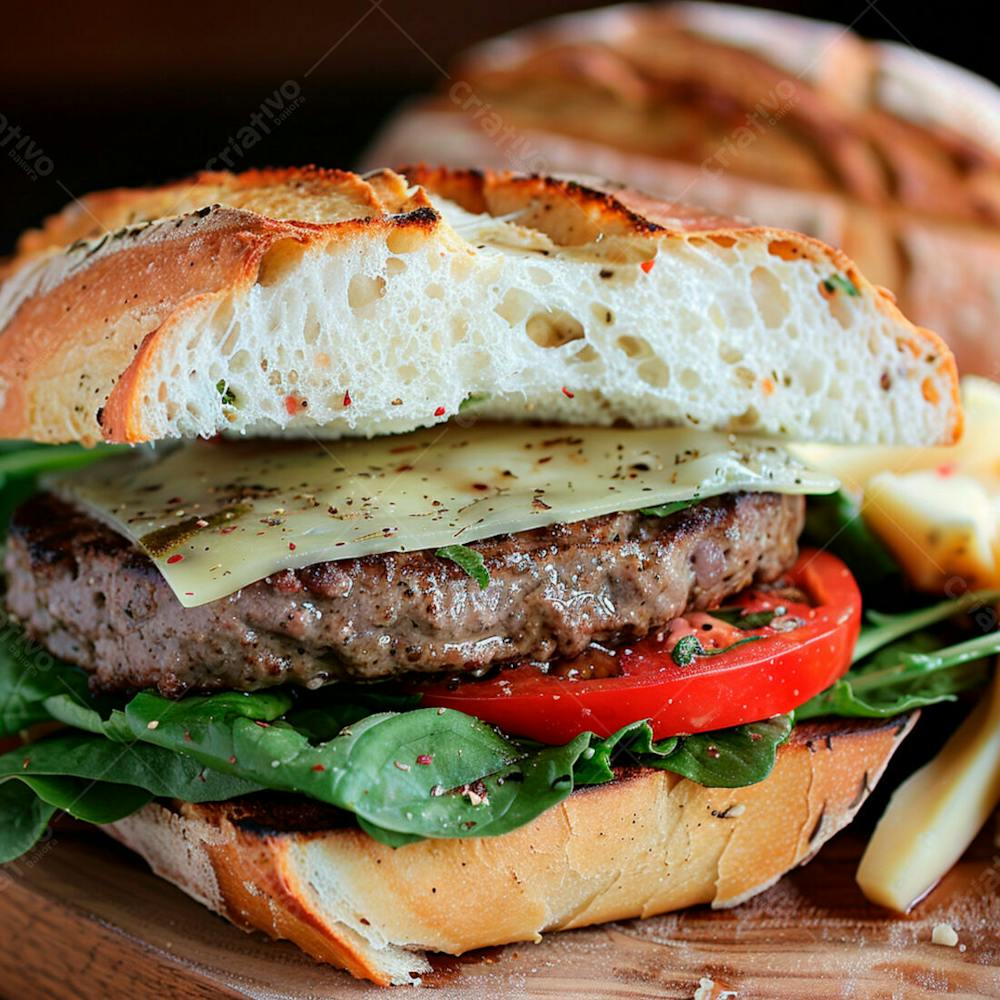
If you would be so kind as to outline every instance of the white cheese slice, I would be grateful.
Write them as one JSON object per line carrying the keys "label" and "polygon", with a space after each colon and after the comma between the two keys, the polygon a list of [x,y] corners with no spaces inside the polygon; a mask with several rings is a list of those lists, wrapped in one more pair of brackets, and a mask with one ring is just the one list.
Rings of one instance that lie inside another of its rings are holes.
{"label": "white cheese slice", "polygon": [[832,492],[838,481],[812,472],[771,442],[679,429],[602,429],[455,423],[402,435],[331,443],[265,440],[191,443],[151,461],[146,453],[123,456],[50,481],[49,487],[92,511],[147,551],[185,608],[224,597],[279,570],[374,553],[436,548],[614,512],[742,490],[799,494]]}

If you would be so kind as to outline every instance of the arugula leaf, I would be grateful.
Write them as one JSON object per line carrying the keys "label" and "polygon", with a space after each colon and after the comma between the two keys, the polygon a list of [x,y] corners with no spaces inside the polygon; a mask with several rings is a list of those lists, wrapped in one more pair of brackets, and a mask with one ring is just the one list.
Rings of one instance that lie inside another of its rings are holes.
{"label": "arugula leaf", "polygon": [[454,562],[479,584],[481,590],[487,589],[490,581],[489,573],[485,567],[483,556],[477,551],[465,545],[452,545],[436,549],[435,556]]}
{"label": "arugula leaf", "polygon": [[[960,597],[913,611],[892,615],[872,610],[866,613],[866,618],[870,624],[863,629],[855,648],[853,662],[857,662],[865,658],[876,650],[905,636],[977,608],[986,608],[1000,601],[1000,589],[969,592]],[[991,624],[996,626],[996,620],[993,616]],[[995,616],[991,608],[989,615]]]}
{"label": "arugula leaf", "polygon": [[639,513],[648,516],[663,518],[696,505],[699,501],[695,499],[670,502],[651,507],[639,508]]}
{"label": "arugula leaf", "polygon": [[912,709],[946,701],[954,701],[958,693],[984,683],[989,675],[989,657],[1000,651],[1000,632],[989,633],[942,649],[939,638],[929,632],[920,632],[886,647],[796,710],[794,714],[797,721],[828,715],[847,717],[890,717]]}

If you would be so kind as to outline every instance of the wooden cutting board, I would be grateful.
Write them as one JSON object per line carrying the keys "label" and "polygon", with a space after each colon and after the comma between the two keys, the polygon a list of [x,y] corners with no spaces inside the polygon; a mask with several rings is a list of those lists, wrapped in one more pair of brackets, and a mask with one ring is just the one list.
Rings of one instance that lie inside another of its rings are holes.
{"label": "wooden cutting board", "polygon": [[[692,998],[702,978],[714,980],[717,999],[728,988],[738,997],[774,1000],[842,998],[1000,997],[1000,829],[994,823],[911,918],[893,917],[866,904],[852,878],[864,842],[849,831],[830,841],[819,857],[740,909],[714,912],[704,907],[678,914],[553,935],[538,945],[522,944],[441,960],[425,983],[429,1000],[596,1000],[600,998]],[[246,997],[268,1000],[314,998],[382,998],[393,995],[312,961],[293,946],[242,933],[151,874],[140,860],[98,834],[58,831],[26,858],[0,872],[0,994],[9,1000]],[[957,930],[962,946],[952,948],[931,944],[932,927],[943,921]]]}

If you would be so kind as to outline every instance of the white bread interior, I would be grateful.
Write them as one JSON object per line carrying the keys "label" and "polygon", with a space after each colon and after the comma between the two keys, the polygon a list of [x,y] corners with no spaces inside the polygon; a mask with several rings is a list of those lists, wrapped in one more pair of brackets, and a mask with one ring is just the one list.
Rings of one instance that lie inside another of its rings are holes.
{"label": "white bread interior", "polygon": [[619,189],[613,193],[554,178],[418,169],[401,176],[384,170],[368,177],[315,169],[207,175],[171,187],[95,195],[27,236],[0,289],[0,436],[129,443],[230,432],[251,434],[374,435],[445,421],[472,395],[479,415],[500,419],[546,419],[583,424],[685,425],[831,442],[917,444],[950,443],[961,422],[954,360],[938,337],[907,322],[888,295],[870,284],[844,255],[802,235],[747,225]]}
{"label": "white bread interior", "polygon": [[613,920],[650,916],[700,903],[730,907],[769,887],[789,869],[811,858],[824,842],[853,818],[916,718],[912,716],[883,721],[802,723],[779,750],[774,770],[765,781],[740,789],[710,789],[662,771],[632,770],[612,784],[579,791],[526,826],[499,837],[424,841],[394,850],[353,827],[281,833],[260,824],[241,802],[201,805],[155,803],[106,829],[144,857],[156,872],[242,928],[292,940],[316,958],[383,985],[411,983],[430,970],[425,951],[459,954],[475,948],[539,939],[543,933]]}

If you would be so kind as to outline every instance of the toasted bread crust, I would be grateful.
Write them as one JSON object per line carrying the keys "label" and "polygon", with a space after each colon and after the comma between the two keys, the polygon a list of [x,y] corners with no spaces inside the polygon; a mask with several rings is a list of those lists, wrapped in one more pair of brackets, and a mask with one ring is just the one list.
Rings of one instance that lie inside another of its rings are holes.
{"label": "toasted bread crust", "polygon": [[729,907],[770,886],[788,869],[807,860],[856,813],[915,720],[913,716],[884,721],[803,723],[779,751],[774,771],[764,782],[741,789],[709,789],[667,772],[632,770],[610,785],[584,789],[526,826],[496,838],[424,841],[394,850],[327,815],[310,819],[293,806],[286,822],[273,802],[258,807],[252,800],[209,805],[155,804],[109,828],[112,835],[144,856],[156,871],[242,928],[292,940],[313,956],[383,985],[410,982],[429,969],[422,951],[462,952],[485,946],[536,939],[544,932],[660,913],[698,903]]}
{"label": "toasted bread crust", "polygon": [[[620,239],[621,253],[640,261],[702,247],[732,249],[734,266],[764,257],[845,275],[870,323],[882,326],[882,355],[891,349],[897,385],[924,385],[924,402],[911,393],[907,406],[925,410],[918,422],[932,429],[921,443],[943,443],[956,438],[962,426],[954,359],[936,335],[909,324],[888,297],[865,281],[849,258],[816,240],[781,230],[751,226],[713,213],[653,199],[629,189],[533,175],[415,167],[398,174],[386,170],[364,177],[313,168],[232,175],[212,173],[160,189],[110,192],[85,199],[86,213],[76,205],[26,238],[0,289],[0,435],[44,440],[135,442],[231,429],[255,433],[305,426],[332,433],[381,433],[445,419],[432,398],[420,402],[420,385],[397,410],[398,381],[354,399],[351,409],[340,405],[343,388],[307,412],[283,405],[303,371],[272,371],[265,356],[247,401],[251,409],[263,400],[264,410],[248,416],[225,410],[207,373],[229,363],[223,347],[242,327],[277,323],[280,309],[270,318],[255,312],[264,288],[297,279],[300,267],[327,267],[344,288],[316,302],[315,309],[339,309],[340,296],[351,301],[352,276],[383,284],[386,255],[407,254],[422,267],[444,256],[458,282],[486,282],[490,263],[443,218],[441,199],[489,219],[517,214],[517,232],[566,252],[562,275]],[[369,321],[358,307],[345,330],[339,313],[318,328],[325,350],[302,362],[318,393],[331,385],[315,368],[342,362],[346,340],[368,337]],[[613,404],[598,390],[589,411],[575,404],[573,423],[630,417],[627,385]],[[913,421],[883,412],[876,416],[883,438],[912,436]],[[288,325],[281,331],[291,355],[313,350],[314,332]],[[739,410],[726,415],[726,429],[777,431],[790,415],[735,425]],[[547,388],[525,398],[534,416],[558,415]],[[485,390],[503,396],[526,392],[510,371]],[[432,339],[436,325],[459,319],[427,300],[436,311],[419,327]],[[840,326],[867,342],[866,320],[844,318]],[[656,397],[665,400],[662,421],[677,419],[668,387]],[[764,392],[745,413],[759,413],[775,403]],[[524,342],[512,327],[497,327],[519,352]],[[496,367],[510,366],[513,353],[496,345]],[[451,356],[457,364],[471,348],[457,338]],[[361,368],[342,371],[344,382],[371,376]],[[888,393],[874,393],[868,405],[881,407]],[[822,298],[796,307],[823,311]],[[501,304],[482,318],[498,324]],[[427,397],[443,392],[428,382]],[[509,419],[516,409],[491,414]],[[809,300],[820,282],[812,276]],[[401,314],[392,321],[407,329]]]}

